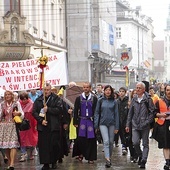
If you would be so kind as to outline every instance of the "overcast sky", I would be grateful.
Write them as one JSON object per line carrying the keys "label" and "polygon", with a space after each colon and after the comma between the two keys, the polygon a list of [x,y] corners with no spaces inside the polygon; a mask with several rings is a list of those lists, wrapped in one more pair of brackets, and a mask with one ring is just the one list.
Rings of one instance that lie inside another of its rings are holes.
{"label": "overcast sky", "polygon": [[168,10],[170,2],[170,0],[128,0],[130,4],[130,6],[135,8],[137,6],[141,6],[142,10],[142,14],[144,14],[152,18],[153,19],[154,31],[156,38],[155,36],[155,40],[163,40],[164,38],[164,29],[166,29],[166,23],[168,15]]}

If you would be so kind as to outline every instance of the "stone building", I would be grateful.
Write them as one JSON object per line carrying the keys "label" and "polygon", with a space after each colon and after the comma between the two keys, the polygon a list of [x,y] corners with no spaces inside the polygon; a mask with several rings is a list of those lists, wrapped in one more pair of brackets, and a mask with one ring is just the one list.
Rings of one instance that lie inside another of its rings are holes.
{"label": "stone building", "polygon": [[67,0],[67,27],[68,35],[67,33],[68,41],[68,61],[69,77],[71,81],[81,82],[86,81],[91,81],[94,87],[97,82],[105,82],[105,74],[108,66],[115,60],[116,52],[115,27],[116,29],[116,0],[111,1],[99,0]]}
{"label": "stone building", "polygon": [[[150,72],[152,72],[153,68],[154,55],[153,54],[153,40],[154,38],[152,20],[151,18],[143,14],[140,6],[136,7],[136,9],[132,9],[128,1],[118,0],[117,1],[116,5],[117,13],[116,34],[117,42],[117,49],[122,49],[125,44],[127,48],[131,48],[132,55],[132,59],[129,64],[128,62],[128,67],[131,71],[130,75],[131,75],[130,79],[132,86],[136,81],[140,81],[145,80],[149,81],[150,77]],[[125,76],[126,74],[124,69],[122,69],[126,66],[120,64],[119,62],[118,67],[113,68],[111,76],[110,77],[112,76],[112,81],[114,81],[116,86],[121,87],[119,86],[125,85]],[[118,51],[117,52],[117,56],[119,56]],[[123,74],[122,72],[124,72],[124,76]],[[121,74],[120,78],[119,74]]]}
{"label": "stone building", "polygon": [[40,57],[42,48],[43,46],[43,53],[47,55],[56,53],[64,51],[66,52],[66,36],[65,21],[66,23],[65,16],[65,2],[62,0],[44,0],[40,1],[32,0],[27,1],[15,0],[5,0],[0,2],[1,9],[0,12],[0,59],[1,61],[22,60],[32,58]]}

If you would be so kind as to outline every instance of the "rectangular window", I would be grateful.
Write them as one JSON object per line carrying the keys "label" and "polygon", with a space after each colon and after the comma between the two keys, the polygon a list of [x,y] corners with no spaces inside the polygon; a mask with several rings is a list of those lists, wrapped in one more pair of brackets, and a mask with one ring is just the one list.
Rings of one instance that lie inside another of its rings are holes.
{"label": "rectangular window", "polygon": [[20,15],[20,0],[4,0],[4,5],[5,13],[9,11],[12,11],[10,12],[14,11],[18,12]]}
{"label": "rectangular window", "polygon": [[119,27],[117,28],[116,29],[116,36],[117,38],[121,38],[121,28]]}

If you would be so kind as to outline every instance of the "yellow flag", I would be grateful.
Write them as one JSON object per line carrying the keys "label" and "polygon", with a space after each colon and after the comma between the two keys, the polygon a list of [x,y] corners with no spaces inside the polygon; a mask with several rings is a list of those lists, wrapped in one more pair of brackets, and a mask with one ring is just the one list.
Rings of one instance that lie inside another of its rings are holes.
{"label": "yellow flag", "polygon": [[130,70],[126,69],[126,87],[130,86],[129,85],[129,71]]}

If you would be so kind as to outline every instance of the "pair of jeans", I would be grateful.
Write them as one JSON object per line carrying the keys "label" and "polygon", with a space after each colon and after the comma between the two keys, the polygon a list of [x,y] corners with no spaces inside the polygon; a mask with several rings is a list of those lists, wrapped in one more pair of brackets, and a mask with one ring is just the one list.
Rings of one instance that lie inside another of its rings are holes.
{"label": "pair of jeans", "polygon": [[[147,161],[149,150],[149,134],[150,128],[146,128],[148,129],[140,130],[132,129],[132,139],[135,149],[135,150],[139,157],[143,158],[141,159]],[[142,139],[143,151],[142,150],[140,146],[141,141]]]}
{"label": "pair of jeans", "polygon": [[100,125],[100,130],[103,140],[104,150],[105,158],[109,158],[110,159],[112,155],[113,146],[114,138],[114,134],[115,126],[113,125],[110,126]]}

